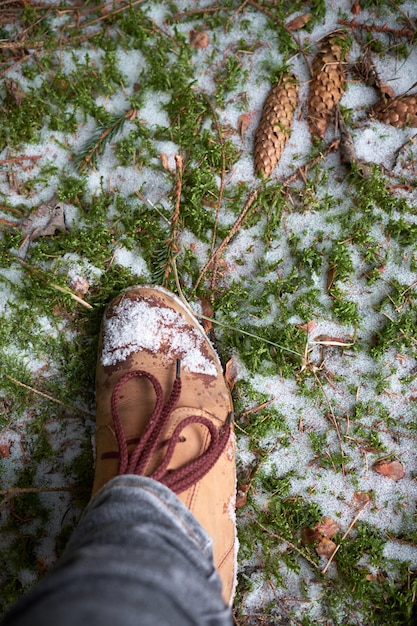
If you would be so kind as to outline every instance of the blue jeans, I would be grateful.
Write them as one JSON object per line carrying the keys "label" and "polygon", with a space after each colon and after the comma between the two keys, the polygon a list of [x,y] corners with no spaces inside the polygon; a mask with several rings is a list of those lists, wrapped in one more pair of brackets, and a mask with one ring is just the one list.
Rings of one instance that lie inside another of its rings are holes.
{"label": "blue jeans", "polygon": [[167,487],[149,478],[138,476],[127,475],[114,478],[99,491],[88,505],[62,557],[55,568],[10,610],[2,622],[2,626],[183,626],[230,626],[232,622],[231,613],[221,596],[221,583],[213,563],[210,537],[190,512]]}

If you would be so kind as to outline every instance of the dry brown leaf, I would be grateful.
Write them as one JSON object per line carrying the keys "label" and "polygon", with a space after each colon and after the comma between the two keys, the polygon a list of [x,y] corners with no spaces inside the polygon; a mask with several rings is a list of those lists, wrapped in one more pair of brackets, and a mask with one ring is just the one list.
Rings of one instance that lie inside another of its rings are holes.
{"label": "dry brown leaf", "polygon": [[8,443],[1,443],[0,446],[0,458],[8,458],[10,455],[10,444]]}
{"label": "dry brown leaf", "polygon": [[[205,298],[201,298],[201,305],[202,313],[205,317],[212,318],[214,313],[213,308],[210,302]],[[212,321],[202,318],[201,323],[206,333],[208,333],[212,330],[213,326]]]}
{"label": "dry brown leaf", "polygon": [[253,112],[251,113],[247,112],[240,115],[238,119],[238,131],[241,137],[242,141],[244,140],[244,136],[251,122],[253,116]]}
{"label": "dry brown leaf", "polygon": [[206,48],[209,44],[209,38],[206,32],[202,31],[192,30],[189,33],[189,37],[190,45],[195,48],[202,49]]}
{"label": "dry brown leaf", "polygon": [[355,15],[357,15],[362,12],[362,8],[361,8],[359,0],[355,0],[351,8],[351,13]]}
{"label": "dry brown leaf", "polygon": [[243,485],[239,485],[237,490],[236,497],[236,503],[235,505],[236,509],[241,508],[245,506],[247,502],[247,496],[250,486],[250,484],[245,484]]}
{"label": "dry brown leaf", "polygon": [[395,460],[387,461],[382,460],[374,463],[373,465],[373,469],[382,476],[389,478],[395,481],[401,480],[405,475],[405,470],[403,466],[400,462]]}
{"label": "dry brown leaf", "polygon": [[32,241],[43,236],[53,235],[57,231],[66,231],[64,208],[62,204],[58,203],[42,204],[30,214],[22,223],[22,232],[29,241]]}
{"label": "dry brown leaf", "polygon": [[310,320],[309,322],[302,324],[298,324],[296,325],[298,329],[304,330],[308,333],[309,333],[317,327],[317,322],[314,320]]}
{"label": "dry brown leaf", "polygon": [[313,14],[309,13],[308,13],[301,15],[289,21],[285,26],[286,29],[290,31],[294,31],[302,29],[310,20]]}
{"label": "dry brown leaf", "polygon": [[160,155],[161,163],[164,169],[168,171],[171,171],[169,164],[168,156],[164,153],[162,152]]}
{"label": "dry brown leaf", "polygon": [[318,555],[323,557],[330,558],[333,554],[337,548],[337,545],[330,539],[326,537],[323,537],[319,544],[315,548]]}
{"label": "dry brown leaf", "polygon": [[323,516],[322,522],[317,523],[314,528],[324,537],[331,539],[336,535],[340,528],[339,524],[331,518],[327,516]]}
{"label": "dry brown leaf", "polygon": [[90,287],[89,282],[84,278],[80,276],[76,276],[71,280],[69,284],[69,288],[75,293],[75,295],[81,298],[87,293]]}
{"label": "dry brown leaf", "polygon": [[312,342],[313,343],[326,346],[345,347],[351,346],[354,342],[352,337],[334,337],[327,335],[323,334],[315,337]]}
{"label": "dry brown leaf", "polygon": [[7,90],[11,97],[14,101],[17,106],[20,106],[26,96],[26,94],[22,87],[17,83],[11,79],[6,79],[4,84],[5,84]]}
{"label": "dry brown leaf", "polygon": [[225,369],[225,377],[226,381],[228,384],[231,391],[233,390],[236,381],[237,375],[237,368],[235,360],[233,356],[227,363]]}
{"label": "dry brown leaf", "polygon": [[369,493],[359,491],[354,493],[353,500],[354,498],[355,503],[361,506],[365,505],[366,503],[370,501],[371,497]]}
{"label": "dry brown leaf", "polygon": [[302,527],[301,532],[301,541],[302,545],[307,545],[313,543],[322,539],[322,537],[318,531],[314,528],[304,527]]}

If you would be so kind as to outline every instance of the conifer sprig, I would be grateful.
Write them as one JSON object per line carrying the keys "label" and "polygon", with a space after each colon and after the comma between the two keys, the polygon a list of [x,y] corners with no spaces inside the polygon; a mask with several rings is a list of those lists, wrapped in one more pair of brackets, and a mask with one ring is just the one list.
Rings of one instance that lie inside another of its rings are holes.
{"label": "conifer sprig", "polygon": [[129,109],[128,111],[111,117],[106,124],[99,125],[93,134],[84,144],[79,151],[74,157],[74,163],[80,173],[85,172],[87,170],[96,168],[99,156],[102,155],[107,145],[113,140],[116,135],[122,131],[124,125],[127,120],[133,121],[137,114],[137,109]]}

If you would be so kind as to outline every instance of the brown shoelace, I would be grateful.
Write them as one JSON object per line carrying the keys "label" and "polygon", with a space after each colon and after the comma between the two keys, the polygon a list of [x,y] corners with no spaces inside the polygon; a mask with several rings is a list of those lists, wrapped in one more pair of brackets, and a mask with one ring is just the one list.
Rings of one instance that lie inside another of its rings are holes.
{"label": "brown shoelace", "polygon": [[[166,444],[167,450],[162,462],[155,470],[150,477],[164,484],[173,491],[178,494],[186,490],[201,479],[214,465],[224,450],[230,435],[231,425],[233,414],[229,414],[225,426],[220,430],[207,418],[203,416],[191,415],[185,418],[177,425],[168,441],[161,440],[162,434],[177,403],[181,392],[180,361],[177,360],[176,377],[169,397],[165,405],[163,390],[157,378],[148,372],[140,370],[130,372],[120,379],[113,390],[111,401],[111,406],[115,432],[120,454],[119,475],[126,474],[132,474],[143,475],[152,456],[158,448]],[[119,414],[117,405],[119,392],[125,383],[135,377],[146,377],[153,386],[156,396],[156,403],[145,429],[132,453],[128,454],[128,445]],[[196,423],[204,425],[208,430],[211,436],[209,445],[202,455],[178,468],[173,470],[168,469],[176,445],[181,439],[181,432],[187,425]]]}

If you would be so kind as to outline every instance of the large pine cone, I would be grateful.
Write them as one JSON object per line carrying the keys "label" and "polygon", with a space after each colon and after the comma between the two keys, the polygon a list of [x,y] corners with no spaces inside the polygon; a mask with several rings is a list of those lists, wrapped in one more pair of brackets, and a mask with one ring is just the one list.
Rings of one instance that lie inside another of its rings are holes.
{"label": "large pine cone", "polygon": [[308,105],[308,123],[311,134],[316,137],[323,138],[330,120],[334,112],[335,107],[339,102],[345,90],[346,74],[345,65],[347,54],[347,48],[344,34],[340,31],[334,31],[321,40],[319,50],[312,63],[312,79],[310,83],[310,89]]}
{"label": "large pine cone", "polygon": [[373,106],[372,114],[380,121],[398,128],[403,128],[407,126],[413,127],[417,127],[417,94],[410,94],[409,96],[405,95],[379,102],[374,108]]}
{"label": "large pine cone", "polygon": [[280,158],[290,134],[294,111],[297,103],[297,96],[299,87],[297,79],[292,74],[284,73],[278,83],[274,85],[268,95],[264,104],[261,119],[255,134],[254,156],[255,166],[255,172],[259,175],[266,177],[270,176]]}

